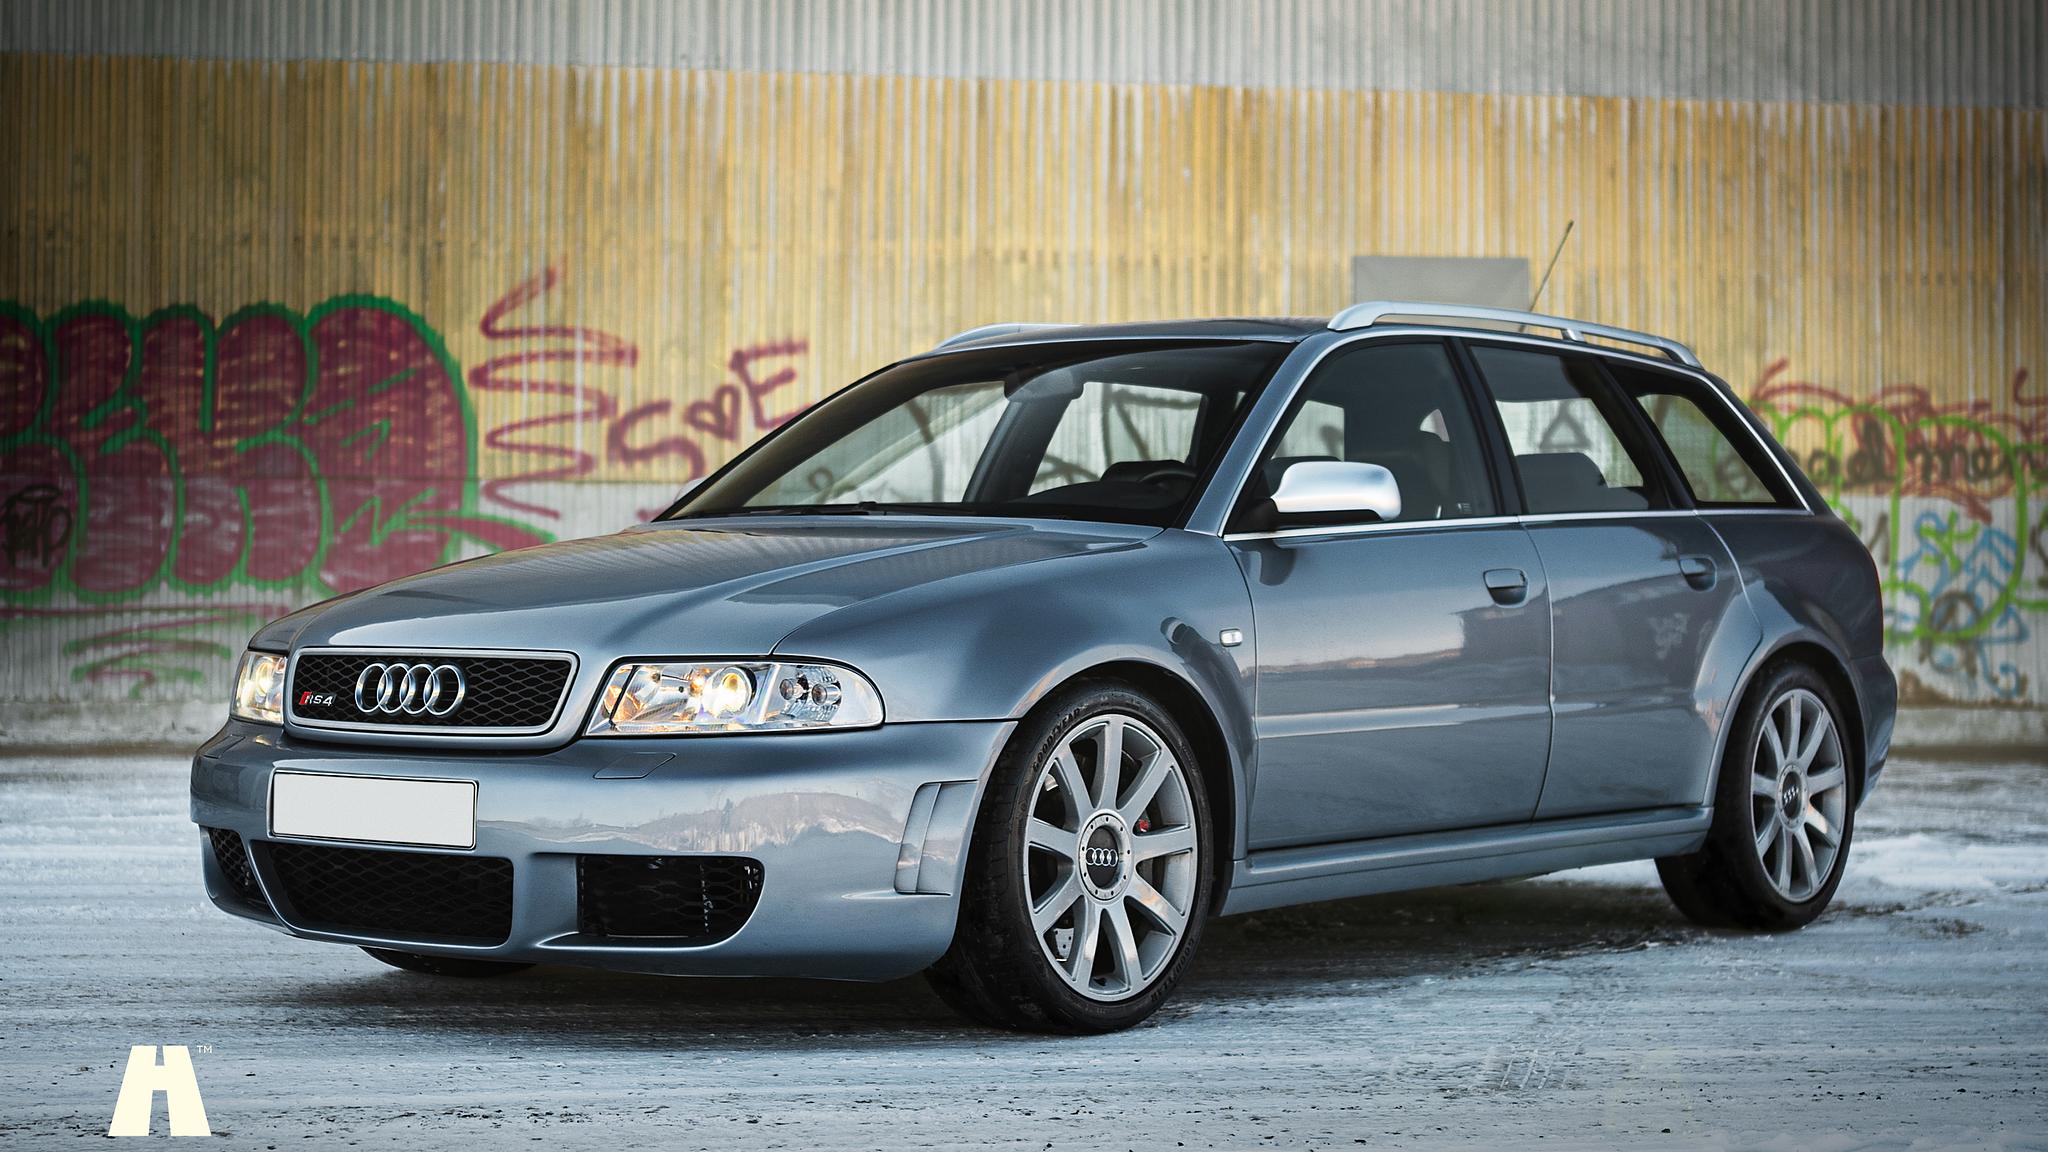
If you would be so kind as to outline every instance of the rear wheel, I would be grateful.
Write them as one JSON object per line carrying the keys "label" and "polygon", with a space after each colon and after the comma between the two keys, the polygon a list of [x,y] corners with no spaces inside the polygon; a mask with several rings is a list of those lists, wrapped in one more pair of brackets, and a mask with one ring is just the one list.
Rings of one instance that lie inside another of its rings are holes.
{"label": "rear wheel", "polygon": [[406,971],[432,975],[471,978],[487,978],[508,975],[533,967],[530,963],[509,962],[435,956],[396,950],[366,947],[362,950],[381,962]]}
{"label": "rear wheel", "polygon": [[1659,875],[1676,905],[1691,918],[1706,925],[1772,931],[1799,928],[1824,911],[1840,882],[1848,855],[1854,818],[1853,775],[1839,707],[1825,681],[1806,664],[1786,663],[1767,670],[1738,713],[1716,789],[1714,822],[1704,846],[1694,854],[1658,860]]}
{"label": "rear wheel", "polygon": [[1208,813],[1199,765],[1178,726],[1153,700],[1123,685],[1096,682],[1067,691],[1025,721],[998,762],[970,852],[961,916],[952,947],[928,975],[939,994],[963,1014],[1000,1027],[1091,1034],[1129,1027],[1154,1012],[1180,981],[1200,936],[1210,900]]}

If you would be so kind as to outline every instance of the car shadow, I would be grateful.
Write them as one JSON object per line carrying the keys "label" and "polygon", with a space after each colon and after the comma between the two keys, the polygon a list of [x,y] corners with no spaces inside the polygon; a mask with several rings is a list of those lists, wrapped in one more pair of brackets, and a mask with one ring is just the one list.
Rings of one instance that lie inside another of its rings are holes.
{"label": "car shadow", "polygon": [[[894,1044],[978,1042],[1057,1043],[1044,1036],[1019,1036],[978,1028],[952,1013],[920,977],[872,985],[819,980],[661,977],[546,966],[487,981],[387,971],[363,956],[361,976],[321,981],[298,980],[251,988],[242,997],[250,1006],[290,1012],[296,1024],[341,1032],[363,1029],[518,1039],[522,1044],[680,1051],[849,1047],[884,1037]],[[1658,890],[1626,886],[1552,882],[1484,884],[1338,901],[1213,920],[1187,981],[1153,1027],[1214,1006],[1341,994],[1350,998],[1419,977],[1475,974],[1492,965],[1554,960],[1702,939],[1707,934],[1683,921]]]}

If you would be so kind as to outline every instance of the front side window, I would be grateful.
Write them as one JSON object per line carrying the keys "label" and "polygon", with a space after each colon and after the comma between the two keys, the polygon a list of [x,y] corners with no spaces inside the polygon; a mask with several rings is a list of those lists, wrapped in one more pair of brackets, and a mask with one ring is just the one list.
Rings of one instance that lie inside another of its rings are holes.
{"label": "front side window", "polygon": [[1171,525],[1194,497],[1197,484],[1236,426],[1237,416],[1292,347],[1282,342],[1129,341],[1053,343],[965,351],[896,364],[812,409],[692,494],[666,517],[818,512],[971,514]]}
{"label": "front side window", "polygon": [[1598,367],[1585,358],[1490,345],[1473,345],[1471,351],[1495,403],[1506,434],[1528,511],[1533,514],[1646,511],[1668,506],[1645,452],[1616,430],[1627,414],[1603,410]]}
{"label": "front side window", "polygon": [[1692,378],[1615,361],[1608,366],[1623,390],[1643,409],[1671,456],[1696,504],[1702,507],[1797,507],[1797,500],[1764,457],[1764,450],[1727,404],[1708,392],[1709,386]]}
{"label": "front side window", "polygon": [[1428,521],[1492,515],[1496,510],[1483,450],[1463,389],[1444,345],[1435,341],[1398,343],[1372,341],[1337,349],[1317,366],[1253,476],[1247,494],[1254,499],[1270,497],[1289,466],[1306,461],[1345,461],[1377,464],[1391,471],[1399,488],[1401,508],[1397,521]]}

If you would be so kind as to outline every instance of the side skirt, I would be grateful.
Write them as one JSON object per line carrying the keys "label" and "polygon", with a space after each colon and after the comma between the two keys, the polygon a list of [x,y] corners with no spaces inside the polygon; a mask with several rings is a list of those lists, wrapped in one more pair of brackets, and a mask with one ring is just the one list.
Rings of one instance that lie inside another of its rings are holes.
{"label": "side skirt", "polygon": [[1436,886],[1527,876],[1577,867],[1691,852],[1702,843],[1713,818],[1710,806],[1665,809],[1260,851],[1234,864],[1232,883],[1220,914],[1228,915],[1296,904]]}

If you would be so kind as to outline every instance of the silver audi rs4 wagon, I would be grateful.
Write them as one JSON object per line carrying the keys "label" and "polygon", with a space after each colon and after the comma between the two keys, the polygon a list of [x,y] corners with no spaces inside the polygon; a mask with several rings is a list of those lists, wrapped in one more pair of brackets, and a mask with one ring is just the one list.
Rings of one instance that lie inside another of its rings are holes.
{"label": "silver audi rs4 wagon", "polygon": [[261,629],[241,662],[228,722],[194,760],[190,795],[209,896],[223,911],[424,973],[480,977],[550,962],[654,973],[890,979],[923,970],[951,1004],[992,1025],[1084,1033],[1130,1026],[1158,1008],[1187,970],[1212,915],[1651,857],[1678,908],[1702,924],[1767,931],[1803,926],[1827,906],[1847,863],[1857,809],[1886,761],[1896,704],[1873,560],[1752,414],[1683,345],[1651,335],[1521,312],[1373,302],[1326,320],[1256,319],[1085,327],[1004,325],[970,331],[841,390],[702,481],[657,519],[617,533],[460,562],[308,608]]}

